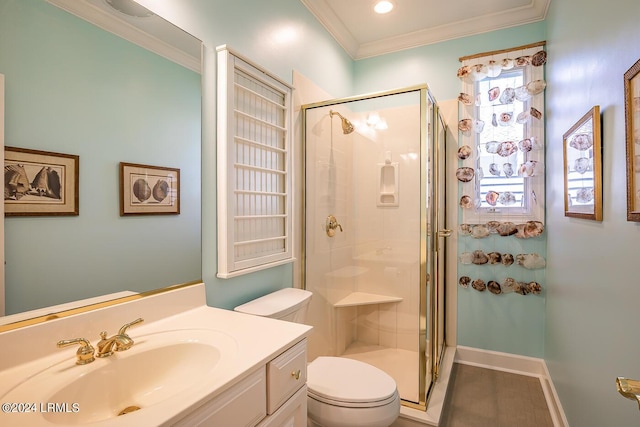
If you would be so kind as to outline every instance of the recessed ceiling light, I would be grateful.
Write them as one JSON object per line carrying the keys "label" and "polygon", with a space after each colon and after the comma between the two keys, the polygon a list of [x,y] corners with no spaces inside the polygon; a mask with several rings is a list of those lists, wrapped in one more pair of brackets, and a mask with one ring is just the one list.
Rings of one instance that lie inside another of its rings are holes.
{"label": "recessed ceiling light", "polygon": [[382,0],[377,2],[374,6],[374,10],[376,13],[383,14],[390,12],[393,9],[394,5],[391,1],[386,0]]}

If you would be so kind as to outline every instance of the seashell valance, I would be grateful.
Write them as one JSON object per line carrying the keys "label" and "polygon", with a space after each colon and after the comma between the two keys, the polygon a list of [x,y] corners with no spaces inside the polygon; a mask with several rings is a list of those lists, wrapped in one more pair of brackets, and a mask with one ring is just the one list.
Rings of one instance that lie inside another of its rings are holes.
{"label": "seashell valance", "polygon": [[547,57],[546,51],[540,50],[532,55],[526,55],[520,56],[514,59],[506,57],[499,62],[490,59],[486,64],[482,63],[478,63],[471,65],[464,65],[459,68],[456,75],[461,79],[466,79],[472,81],[480,81],[487,77],[498,77],[503,70],[510,70],[516,67],[524,67],[530,65],[537,67],[543,66],[546,63]]}

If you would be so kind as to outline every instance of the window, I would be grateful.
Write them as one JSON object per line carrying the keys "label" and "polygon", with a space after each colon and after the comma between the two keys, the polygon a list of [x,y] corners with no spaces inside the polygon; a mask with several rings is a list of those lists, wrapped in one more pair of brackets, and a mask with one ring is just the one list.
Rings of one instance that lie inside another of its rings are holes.
{"label": "window", "polygon": [[228,278],[293,261],[292,233],[291,106],[292,87],[222,46],[218,48],[218,124],[217,153],[218,159],[218,278]]}
{"label": "window", "polygon": [[544,98],[543,61],[532,61],[535,55],[541,57],[540,46],[521,50],[475,57],[464,61],[461,69],[469,74],[462,73],[462,92],[460,96],[460,147],[466,146],[459,155],[464,167],[471,167],[474,172],[473,179],[461,184],[461,204],[464,223],[481,223],[491,219],[518,222],[533,220],[544,220],[544,116]]}

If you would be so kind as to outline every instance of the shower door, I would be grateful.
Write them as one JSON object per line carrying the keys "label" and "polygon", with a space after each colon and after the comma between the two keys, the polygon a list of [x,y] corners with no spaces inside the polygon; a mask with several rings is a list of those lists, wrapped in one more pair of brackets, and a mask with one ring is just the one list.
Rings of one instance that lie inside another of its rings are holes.
{"label": "shower door", "polygon": [[431,233],[438,211],[434,173],[437,108],[425,85],[401,90],[330,101],[302,106],[304,141],[304,206],[303,283],[313,294],[308,317],[315,330],[309,340],[309,361],[323,355],[353,358],[376,366],[394,377],[404,404],[426,409],[427,393],[435,374],[434,364],[439,358],[438,334],[442,332],[438,322],[439,299],[445,297],[435,291],[430,282],[438,277],[435,258],[439,233]]}

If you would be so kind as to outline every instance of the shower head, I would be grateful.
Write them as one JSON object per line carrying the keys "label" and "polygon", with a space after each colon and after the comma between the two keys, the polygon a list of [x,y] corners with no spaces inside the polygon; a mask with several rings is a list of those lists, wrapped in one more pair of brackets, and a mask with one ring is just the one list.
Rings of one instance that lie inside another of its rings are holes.
{"label": "shower head", "polygon": [[340,117],[342,126],[343,134],[349,134],[353,132],[354,131],[354,127],[352,123],[346,118],[344,117],[339,113],[332,110],[330,110],[330,115],[332,118],[335,114],[336,115]]}

